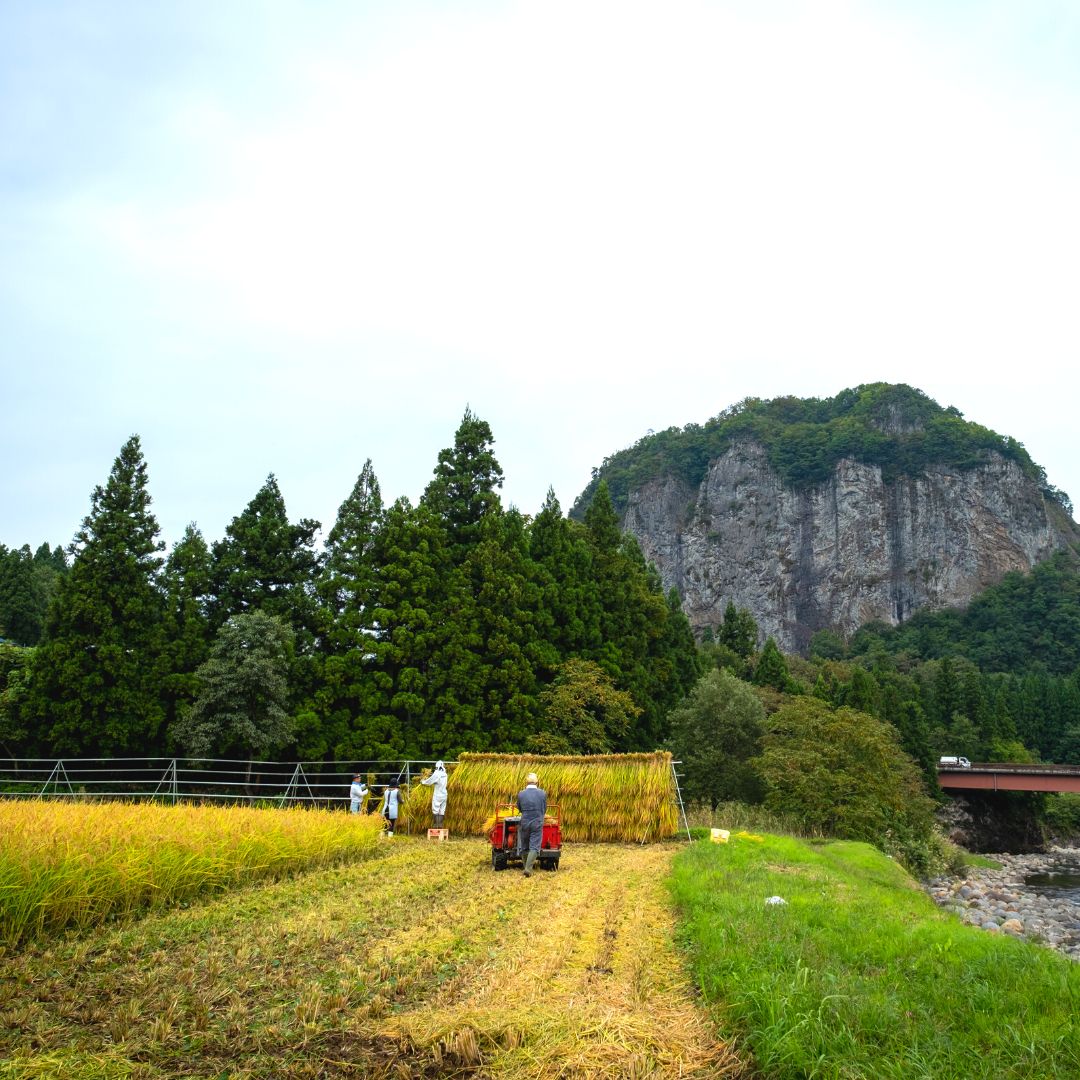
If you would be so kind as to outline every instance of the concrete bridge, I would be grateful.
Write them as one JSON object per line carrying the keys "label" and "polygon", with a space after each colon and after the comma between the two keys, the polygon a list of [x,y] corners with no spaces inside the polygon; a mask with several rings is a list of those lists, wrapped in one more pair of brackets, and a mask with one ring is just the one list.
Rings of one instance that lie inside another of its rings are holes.
{"label": "concrete bridge", "polygon": [[951,793],[967,790],[1057,792],[1080,792],[1080,766],[1070,765],[1011,763],[972,763],[970,767],[947,765],[938,765],[938,779],[940,787]]}

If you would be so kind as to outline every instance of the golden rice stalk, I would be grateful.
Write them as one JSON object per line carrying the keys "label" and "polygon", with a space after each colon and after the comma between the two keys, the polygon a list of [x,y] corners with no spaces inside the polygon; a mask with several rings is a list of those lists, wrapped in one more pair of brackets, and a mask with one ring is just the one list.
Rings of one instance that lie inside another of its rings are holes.
{"label": "golden rice stalk", "polygon": [[[529,772],[537,773],[540,786],[547,792],[549,807],[559,806],[563,837],[569,841],[650,842],[673,835],[677,829],[677,807],[669,752],[580,756],[513,755],[466,753],[449,770],[446,826],[452,834],[482,834],[490,828],[496,805],[513,804]],[[402,822],[414,833],[430,825],[431,788],[416,783],[403,797]]]}

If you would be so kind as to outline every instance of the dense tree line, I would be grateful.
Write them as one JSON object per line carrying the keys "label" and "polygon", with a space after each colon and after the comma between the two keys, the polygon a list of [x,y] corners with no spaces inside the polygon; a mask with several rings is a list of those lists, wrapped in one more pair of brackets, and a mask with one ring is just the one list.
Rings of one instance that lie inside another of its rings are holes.
{"label": "dense tree line", "polygon": [[705,422],[648,434],[633,446],[607,457],[570,513],[574,518],[585,512],[600,481],[606,482],[617,510],[623,512],[629,493],[655,477],[676,476],[693,489],[699,485],[710,463],[739,440],[752,440],[764,447],[770,463],[786,484],[801,489],[828,481],[841,458],[852,458],[881,468],[884,479],[916,475],[935,465],[964,470],[979,467],[992,451],[1018,464],[1049,498],[1071,512],[1069,497],[1048,483],[1044,470],[1034,462],[1021,443],[965,419],[955,407],[943,408],[916,388],[875,382],[843,391],[832,398],[746,399]]}
{"label": "dense tree line", "polygon": [[498,493],[502,480],[488,424],[467,410],[452,446],[440,453],[433,477],[417,506],[402,498],[386,506],[370,462],[365,464],[320,551],[317,521],[291,522],[273,474],[217,541],[209,544],[193,524],[166,556],[151,507],[146,466],[137,436],[126,442],[70,549],[70,569],[49,552],[51,599],[34,649],[3,658],[0,739],[9,753],[61,755],[250,754],[332,759],[445,756],[471,749],[589,751],[653,749],[666,737],[668,712],[692,687],[700,674],[698,650],[676,596],[666,594],[632,538],[623,537],[606,487],[599,486],[582,523],[565,518],[552,492],[534,519],[503,507]]}
{"label": "dense tree line", "polygon": [[58,547],[51,549],[48,544],[43,544],[32,553],[28,544],[16,549],[9,549],[0,543],[0,638],[25,646],[34,645],[40,638],[46,615],[58,581],[69,570],[64,551]]}
{"label": "dense tree line", "polygon": [[900,626],[891,627],[878,623],[867,624],[851,639],[850,654],[863,655],[882,650],[921,661],[949,657],[968,659],[983,672],[1032,673],[1066,676],[1080,668],[1080,559],[1073,551],[1063,551],[1025,573],[1013,572],[979,594],[966,607],[936,611],[921,610]]}

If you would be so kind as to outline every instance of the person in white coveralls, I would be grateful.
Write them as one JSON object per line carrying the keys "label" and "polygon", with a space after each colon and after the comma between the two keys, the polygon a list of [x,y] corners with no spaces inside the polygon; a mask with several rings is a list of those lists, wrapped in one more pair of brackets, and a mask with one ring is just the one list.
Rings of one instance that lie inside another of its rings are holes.
{"label": "person in white coveralls", "polygon": [[444,762],[439,760],[430,776],[420,782],[433,787],[431,808],[435,828],[442,828],[447,804],[447,775]]}

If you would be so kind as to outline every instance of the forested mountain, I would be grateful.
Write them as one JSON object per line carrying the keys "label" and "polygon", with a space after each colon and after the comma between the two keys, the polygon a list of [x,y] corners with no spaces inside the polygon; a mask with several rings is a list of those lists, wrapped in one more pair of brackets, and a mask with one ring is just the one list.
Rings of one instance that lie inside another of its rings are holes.
{"label": "forested mountain", "polygon": [[616,511],[625,515],[631,493],[659,476],[672,476],[690,488],[698,488],[712,463],[738,442],[751,441],[764,448],[768,463],[785,485],[801,491],[829,481],[839,461],[847,458],[879,467],[886,482],[941,466],[966,471],[986,464],[991,452],[1013,462],[1052,500],[1071,512],[1069,497],[1048,483],[1044,469],[1033,461],[1021,443],[968,420],[954,407],[943,408],[921,391],[903,384],[872,383],[844,390],[831,398],[747,398],[705,422],[648,434],[635,444],[604,459],[586,490],[575,501],[570,517],[582,516],[599,482],[607,482]]}
{"label": "forested mountain", "polygon": [[667,715],[700,675],[697,648],[676,596],[667,595],[633,538],[623,535],[605,487],[599,488],[583,523],[565,518],[552,492],[534,520],[500,504],[501,474],[488,424],[468,411],[417,506],[402,498],[386,506],[369,460],[319,550],[317,521],[290,522],[282,493],[272,474],[218,541],[208,544],[193,524],[166,558],[151,507],[147,466],[137,436],[126,442],[71,547],[71,569],[58,577],[38,645],[0,656],[0,741],[9,753],[57,755],[282,755],[341,760],[452,756],[469,749],[555,752],[654,749],[667,734]]}
{"label": "forested mountain", "polygon": [[1070,675],[1080,667],[1080,556],[1071,551],[1059,553],[1026,573],[1012,572],[976,596],[967,607],[936,612],[920,611],[899,628],[876,623],[867,624],[851,639],[850,654],[863,655],[879,650],[920,660],[964,657],[986,673]]}
{"label": "forested mountain", "polygon": [[1048,484],[1044,472],[1017,441],[965,420],[955,408],[943,408],[913,387],[870,383],[825,399],[746,400],[702,425],[653,434],[606,460],[575,505],[574,514],[582,513],[600,482],[609,486],[624,529],[635,536],[669,588],[674,586],[697,633],[716,628],[729,601],[750,612],[762,631],[788,650],[804,652],[816,630],[834,629],[848,636],[868,620],[900,624],[918,610],[960,606],[1011,571],[1024,570],[1080,542],[1068,497]]}

